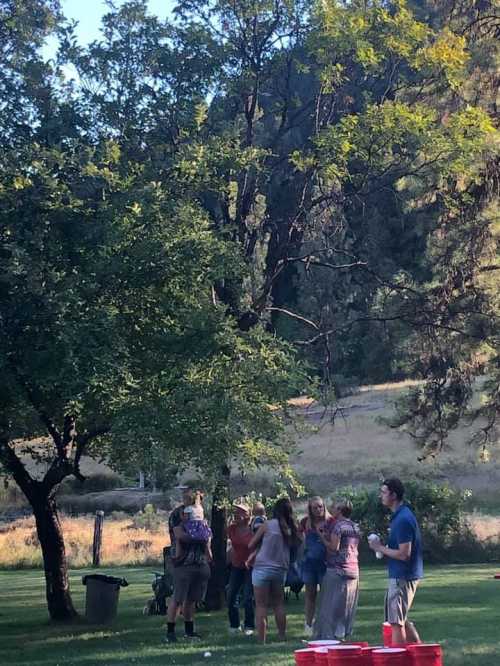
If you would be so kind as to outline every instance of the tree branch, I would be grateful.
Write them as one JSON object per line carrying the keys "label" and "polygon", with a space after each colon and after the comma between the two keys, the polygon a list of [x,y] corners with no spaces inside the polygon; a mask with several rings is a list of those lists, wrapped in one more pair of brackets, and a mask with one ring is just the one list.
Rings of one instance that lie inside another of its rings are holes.
{"label": "tree branch", "polygon": [[14,451],[7,438],[2,438],[0,441],[0,459],[6,470],[10,473],[29,501],[31,502],[34,496],[36,489],[39,484],[36,480],[31,477],[24,464]]}

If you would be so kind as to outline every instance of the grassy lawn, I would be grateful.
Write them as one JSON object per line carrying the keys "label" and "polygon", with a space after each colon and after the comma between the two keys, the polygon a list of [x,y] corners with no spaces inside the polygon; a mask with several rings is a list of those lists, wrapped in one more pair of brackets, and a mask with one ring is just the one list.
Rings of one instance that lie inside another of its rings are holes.
{"label": "grassy lawn", "polygon": [[[83,621],[69,626],[53,626],[48,623],[45,604],[43,574],[39,571],[0,571],[0,664],[12,666],[28,665],[33,666],[115,666],[128,664],[157,665],[207,664],[249,666],[284,666],[293,664],[293,650],[301,646],[303,620],[302,609],[303,600],[288,602],[289,622],[289,644],[277,644],[272,622],[269,645],[259,647],[253,638],[228,636],[226,618],[224,613],[199,613],[197,628],[206,638],[198,644],[190,645],[181,640],[175,647],[162,644],[164,618],[142,616],[142,606],[151,593],[149,568],[120,569],[112,572],[128,579],[130,586],[121,590],[118,620],[110,627],[103,628],[86,625]],[[498,640],[500,628],[500,581],[493,580],[494,566],[467,566],[428,567],[425,580],[416,598],[413,618],[425,640],[441,642],[444,648],[446,666],[494,666],[500,663],[500,644]],[[356,626],[356,639],[379,643],[385,574],[383,568],[363,569],[360,604]],[[81,585],[82,570],[74,570],[71,577],[75,605],[83,612],[85,588]],[[213,654],[210,658],[204,658],[203,653],[208,650]]]}

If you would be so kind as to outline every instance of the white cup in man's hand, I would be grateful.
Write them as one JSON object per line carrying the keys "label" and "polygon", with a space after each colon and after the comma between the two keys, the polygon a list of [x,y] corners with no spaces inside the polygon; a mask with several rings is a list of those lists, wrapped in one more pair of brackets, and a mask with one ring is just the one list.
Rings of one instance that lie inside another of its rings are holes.
{"label": "white cup in man's hand", "polygon": [[[377,534],[373,533],[370,533],[367,538],[369,543],[371,544],[376,542],[380,543],[380,538]],[[375,554],[377,559],[381,559],[383,558],[383,554],[379,551],[375,551]]]}

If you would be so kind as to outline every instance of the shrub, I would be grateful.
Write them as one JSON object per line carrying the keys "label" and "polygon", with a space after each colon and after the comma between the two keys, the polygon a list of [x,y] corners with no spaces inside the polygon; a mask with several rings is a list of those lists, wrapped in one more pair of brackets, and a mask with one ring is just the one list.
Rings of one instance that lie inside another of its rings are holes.
{"label": "shrub", "polygon": [[[465,505],[470,493],[466,491],[459,491],[445,485],[413,481],[406,484],[405,501],[415,513],[422,533],[424,560],[430,563],[473,562],[488,561],[498,556],[499,546],[495,541],[481,542],[469,527],[464,512]],[[345,488],[338,491],[337,496],[349,497],[354,505],[353,520],[359,524],[364,537],[360,545],[360,555],[362,560],[373,561],[373,554],[367,546],[366,537],[368,533],[373,532],[386,535],[389,527],[390,514],[381,504],[378,494],[378,489],[363,489]]]}
{"label": "shrub", "polygon": [[66,478],[61,487],[61,494],[82,494],[94,492],[102,492],[114,489],[123,485],[124,481],[119,475],[99,473],[88,477],[84,482],[82,482],[75,478]]}
{"label": "shrub", "polygon": [[160,532],[166,523],[166,519],[164,515],[157,512],[156,508],[151,504],[146,504],[143,511],[139,512],[133,516],[132,525],[133,529],[142,529],[154,533]]}

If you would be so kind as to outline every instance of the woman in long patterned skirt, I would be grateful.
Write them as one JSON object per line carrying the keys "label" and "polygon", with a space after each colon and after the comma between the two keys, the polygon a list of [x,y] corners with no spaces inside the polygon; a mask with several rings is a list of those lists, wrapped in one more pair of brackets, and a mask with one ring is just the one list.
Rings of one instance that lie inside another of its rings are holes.
{"label": "woman in long patterned skirt", "polygon": [[332,515],[336,520],[327,524],[321,535],[327,549],[327,571],[322,581],[318,603],[318,609],[314,626],[314,639],[332,639],[345,640],[351,635],[357,608],[359,585],[358,546],[360,538],[360,532],[358,526],[350,518],[352,511],[352,503],[348,500],[341,500],[335,504],[332,510]]}

